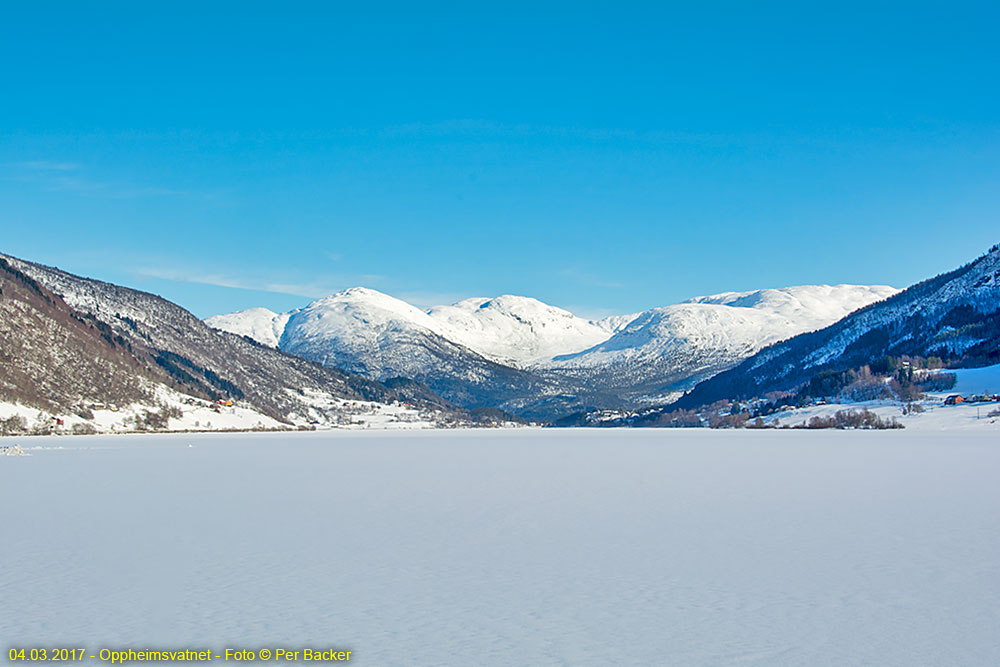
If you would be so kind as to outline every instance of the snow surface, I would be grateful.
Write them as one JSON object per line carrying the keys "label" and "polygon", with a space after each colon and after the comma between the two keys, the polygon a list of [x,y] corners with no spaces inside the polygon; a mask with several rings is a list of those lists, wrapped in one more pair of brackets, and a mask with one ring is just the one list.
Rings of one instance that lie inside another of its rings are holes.
{"label": "snow surface", "polygon": [[451,306],[436,306],[427,312],[439,324],[442,335],[495,361],[518,367],[524,367],[548,360],[555,356],[585,349],[606,340],[609,334],[606,328],[578,317],[567,311],[544,303],[533,298],[505,295],[495,298],[474,298],[461,301]]}
{"label": "snow surface", "polygon": [[[93,418],[85,418],[73,413],[52,413],[16,403],[0,401],[0,420],[16,415],[24,418],[29,428],[41,425],[53,428],[55,434],[71,435],[75,426],[88,425],[100,433],[128,433],[136,431],[135,419],[149,412],[158,412],[167,406],[180,410],[181,416],[169,418],[165,431],[220,431],[283,430],[291,427],[237,402],[232,406],[221,406],[209,401],[185,395],[162,385],[149,385],[154,400],[147,403],[137,402],[129,405],[92,409]],[[426,411],[400,404],[385,404],[367,401],[351,401],[320,391],[304,389],[298,396],[308,407],[308,414],[289,414],[293,426],[307,426],[322,429],[402,429],[435,428],[440,414],[434,411]],[[55,426],[56,417],[64,422],[62,426]]]}
{"label": "snow surface", "polygon": [[925,398],[912,403],[921,407],[923,412],[912,412],[907,409],[907,404],[896,400],[878,400],[844,403],[834,403],[810,406],[778,412],[763,418],[764,423],[791,426],[805,424],[814,416],[829,417],[841,410],[858,410],[867,409],[883,419],[895,418],[908,431],[922,430],[935,431],[955,431],[976,430],[993,433],[1000,443],[1000,416],[990,416],[991,412],[996,411],[1000,415],[1000,403],[990,402],[949,406],[944,404],[945,398],[953,392],[928,394]]}
{"label": "snow surface", "polygon": [[[147,412],[157,412],[167,406],[181,410],[181,417],[169,419],[167,429],[172,431],[195,430],[213,431],[218,430],[281,429],[289,427],[266,415],[239,404],[227,407],[217,406],[209,401],[191,397],[164,386],[151,384],[147,387],[153,392],[154,398],[149,402],[138,402],[127,405],[92,409],[93,419],[85,418],[73,413],[54,413],[16,403],[0,401],[0,420],[16,415],[23,417],[30,428],[40,424],[52,426],[57,433],[70,434],[74,426],[87,425],[102,433],[123,433],[136,431],[135,420],[137,416],[141,417]],[[63,420],[63,426],[53,426],[56,418]]]}
{"label": "snow surface", "polygon": [[584,352],[557,357],[552,365],[578,368],[611,367],[621,363],[635,364],[706,351],[733,359],[746,357],[775,342],[830,325],[855,310],[896,293],[898,289],[888,286],[808,285],[697,297],[683,303],[650,310],[633,317],[606,341]]}
{"label": "snow surface", "polygon": [[[910,319],[919,314],[920,326],[926,330],[946,335],[938,340],[937,350],[947,352],[946,356],[960,356],[971,347],[983,342],[982,336],[963,333],[943,324],[942,319],[948,312],[958,308],[969,307],[981,314],[995,312],[1000,306],[1000,243],[986,254],[963,267],[911,287],[900,298],[857,314],[824,343],[799,361],[803,369],[825,364],[842,356],[848,348],[872,330],[883,328],[893,329],[917,323]],[[755,362],[761,364],[767,363],[769,357],[763,357]]]}
{"label": "snow surface", "polygon": [[236,334],[248,337],[267,346],[277,348],[282,334],[291,315],[290,313],[275,313],[265,308],[252,308],[238,312],[210,317],[204,320],[209,326]]}
{"label": "snow surface", "polygon": [[970,369],[952,369],[948,371],[956,374],[956,386],[948,393],[955,394],[969,395],[996,394],[1000,393],[1000,364],[986,367]]}
{"label": "snow surface", "polygon": [[281,348],[294,353],[296,349],[313,345],[318,341],[331,341],[351,349],[362,350],[380,350],[379,340],[387,331],[401,328],[441,335],[437,322],[425,312],[401,300],[369,288],[355,287],[313,302],[301,309],[292,312],[281,338]]}
{"label": "snow surface", "polygon": [[741,431],[661,430],[366,432],[128,436],[21,439],[31,456],[0,458],[0,506],[4,507],[4,563],[0,571],[0,632],[4,645],[110,647],[335,647],[353,650],[351,664],[388,666],[789,665],[960,665],[970,667],[1000,665],[1000,560],[999,447],[994,433]]}
{"label": "snow surface", "polygon": [[471,298],[446,306],[436,306],[424,311],[403,301],[372,289],[356,287],[329,296],[311,303],[304,308],[279,315],[264,308],[257,308],[206,318],[206,323],[215,328],[250,337],[265,345],[290,349],[307,345],[317,339],[327,339],[355,349],[371,348],[385,330],[407,328],[418,332],[435,334],[494,361],[520,367],[561,354],[585,349],[607,339],[613,325],[590,322],[565,311],[532,298],[507,295],[494,298]]}

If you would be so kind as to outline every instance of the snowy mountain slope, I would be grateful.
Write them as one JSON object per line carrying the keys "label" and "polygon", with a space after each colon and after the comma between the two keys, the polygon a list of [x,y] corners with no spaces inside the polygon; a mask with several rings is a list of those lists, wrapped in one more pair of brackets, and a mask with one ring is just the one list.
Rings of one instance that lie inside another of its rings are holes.
{"label": "snowy mountain slope", "polygon": [[[547,353],[544,346],[558,340],[556,349],[578,349],[610,335],[583,320],[532,299],[516,297],[472,300],[426,312],[378,291],[357,287],[340,292],[283,315],[285,323],[277,343],[281,350],[332,368],[340,368],[381,382],[405,376],[425,384],[447,400],[464,407],[496,407],[516,410],[523,415],[542,418],[548,413],[534,411],[534,404],[551,402],[551,398],[568,392],[574,396],[578,387],[559,378],[545,378],[518,367],[519,363]],[[207,319],[208,324],[236,333],[247,335],[265,344],[274,340],[271,331],[284,320],[263,308]],[[512,365],[497,362],[502,357]]]}
{"label": "snowy mountain slope", "polygon": [[705,403],[724,398],[753,396],[772,390],[792,387],[822,370],[854,368],[887,355],[939,356],[954,363],[976,366],[996,362],[1000,357],[1000,248],[1000,244],[976,260],[955,270],[917,284],[885,300],[859,310],[821,330],[800,335],[762,350],[733,368],[700,384],[679,402],[685,406]]}
{"label": "snowy mountain slope", "polygon": [[44,409],[68,411],[78,406],[93,403],[122,405],[135,401],[147,401],[153,397],[148,386],[169,381],[169,376],[161,368],[144,366],[130,351],[123,341],[76,312],[58,296],[0,256],[0,399]]}
{"label": "snowy mountain slope", "polygon": [[776,331],[777,335],[786,335],[790,330],[796,333],[823,327],[842,318],[851,312],[869,304],[889,297],[898,292],[898,288],[882,285],[810,285],[742,292],[730,292],[709,296],[693,298],[680,305],[695,304],[718,305],[749,309],[768,313],[774,316],[773,325],[779,329],[784,327],[784,331]]}
{"label": "snowy mountain slope", "polygon": [[558,355],[581,351],[606,340],[610,334],[609,330],[595,323],[580,318],[565,310],[545,304],[533,298],[505,295],[495,298],[473,298],[464,300],[450,306],[436,306],[426,312],[437,324],[442,335],[500,363],[522,368],[545,363]]}
{"label": "snowy mountain slope", "polygon": [[412,377],[426,366],[451,356],[457,358],[476,356],[474,352],[460,348],[441,334],[436,322],[424,312],[408,303],[371,289],[356,287],[313,302],[307,306],[291,313],[281,336],[280,345],[284,351],[311,359],[327,366],[350,368],[369,377],[380,378],[403,376]]}
{"label": "snowy mountain slope", "polygon": [[[38,365],[32,371],[38,378],[58,380],[59,389],[46,391],[48,401],[64,407],[77,400],[123,403],[128,394],[139,395],[126,381],[113,382],[94,369],[102,364],[119,376],[134,375],[202,399],[231,398],[279,421],[292,424],[315,420],[328,424],[339,420],[343,401],[387,403],[400,400],[398,393],[366,378],[323,367],[300,358],[256,344],[238,336],[212,329],[181,307],[152,294],[68,274],[60,270],[1,255],[11,277],[29,287],[18,291],[8,289],[4,297],[20,313],[30,304],[46,318],[34,326],[11,327],[24,354],[13,360],[16,366]],[[45,345],[38,346],[30,331],[48,331]],[[81,371],[62,374],[64,365],[76,363]],[[16,401],[26,394],[22,388],[11,393]],[[81,365],[92,355],[96,363]],[[123,370],[115,372],[112,363]],[[28,395],[34,404],[40,401]]]}
{"label": "snowy mountain slope", "polygon": [[[355,325],[356,335],[363,339],[371,337],[363,330],[366,320],[377,328],[391,321],[429,331],[495,362],[519,368],[526,368],[546,361],[555,356],[580,351],[607,339],[622,318],[609,318],[600,322],[590,322],[562,309],[545,304],[533,298],[508,295],[492,298],[470,298],[451,305],[436,306],[423,311],[381,292],[357,286],[320,300],[299,311],[277,314],[265,308],[257,308],[206,318],[206,323],[215,328],[246,336],[271,347],[280,347],[282,336],[290,320],[305,309],[315,313],[324,308],[347,318],[337,326],[342,337]],[[298,328],[286,343],[287,347],[302,345],[302,339],[324,335],[325,326],[302,328],[303,317],[296,319]]]}
{"label": "snowy mountain slope", "polygon": [[279,347],[280,338],[291,315],[290,313],[275,313],[265,308],[252,308],[246,310],[207,318],[204,322],[213,328],[248,337],[266,346],[275,348]]}
{"label": "snowy mountain slope", "polygon": [[774,342],[830,324],[854,310],[895,294],[897,290],[889,286],[813,285],[696,297],[686,302],[641,313],[606,341],[580,353],[556,357],[547,368],[636,395],[650,393],[649,400],[691,385],[730,366]]}
{"label": "snowy mountain slope", "polygon": [[449,400],[465,406],[492,405],[534,416],[556,415],[570,405],[619,406],[624,403],[654,401],[732,365],[770,343],[829,324],[851,311],[894,293],[894,288],[884,286],[822,285],[719,294],[637,314],[588,321],[534,299],[507,295],[494,298],[474,298],[424,311],[378,291],[354,287],[280,316],[261,308],[208,319],[209,324],[273,345],[276,337],[279,349],[326,365],[380,380],[401,376],[418,379]]}
{"label": "snowy mountain slope", "polygon": [[743,356],[777,340],[827,325],[856,309],[897,292],[889,286],[818,285],[722,294],[695,298],[683,303],[634,314],[589,321],[529,297],[506,295],[494,298],[470,298],[449,306],[435,306],[426,311],[375,290],[358,287],[321,299],[300,310],[278,314],[261,307],[206,319],[207,324],[296,354],[303,348],[315,349],[317,340],[335,339],[358,355],[367,348],[373,361],[385,353],[386,345],[379,345],[377,355],[373,343],[387,327],[429,332],[498,363],[518,368],[550,369],[598,366],[618,361],[651,358],[678,347],[709,348]]}
{"label": "snowy mountain slope", "polygon": [[643,313],[634,313],[625,315],[616,315],[610,316],[597,320],[593,320],[592,323],[608,333],[609,337],[624,328]]}
{"label": "snowy mountain slope", "polygon": [[407,303],[376,291],[364,288],[353,288],[316,301],[291,314],[280,340],[280,349],[332,368],[341,368],[377,380],[406,377],[423,383],[448,400],[464,407],[508,407],[507,401],[526,396],[544,395],[559,390],[553,383],[516,368],[500,364],[463,345],[452,326]]}

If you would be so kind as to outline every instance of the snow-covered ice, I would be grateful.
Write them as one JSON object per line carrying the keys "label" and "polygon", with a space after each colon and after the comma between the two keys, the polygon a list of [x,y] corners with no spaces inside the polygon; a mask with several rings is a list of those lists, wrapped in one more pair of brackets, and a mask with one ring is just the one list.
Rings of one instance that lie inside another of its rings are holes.
{"label": "snow-covered ice", "polygon": [[358,665],[901,665],[1000,665],[1000,483],[1000,444],[996,431],[850,432],[659,430],[513,431],[354,432],[10,438],[32,455],[0,459],[3,559],[0,569],[0,640],[6,646],[165,647],[343,647]]}

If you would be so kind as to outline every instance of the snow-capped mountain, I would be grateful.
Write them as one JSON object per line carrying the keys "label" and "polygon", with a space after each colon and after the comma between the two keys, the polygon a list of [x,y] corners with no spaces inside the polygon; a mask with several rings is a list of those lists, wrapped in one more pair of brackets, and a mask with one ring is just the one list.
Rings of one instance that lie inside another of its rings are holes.
{"label": "snow-capped mountain", "polygon": [[895,294],[898,290],[890,286],[828,285],[809,285],[747,292],[732,292],[690,299],[683,303],[649,310],[634,317],[607,340],[585,351],[554,358],[548,366],[635,397],[648,393],[648,400],[656,400],[685,388],[753,354],[765,346],[801,333],[829,325],[856,309]]}
{"label": "snow-capped mountain", "polygon": [[821,330],[803,334],[768,347],[729,370],[701,383],[680,401],[683,406],[699,405],[723,398],[729,399],[760,395],[768,391],[791,388],[822,371],[855,368],[886,356],[936,356],[952,363],[975,366],[1000,362],[1000,244],[978,259],[955,270],[917,284],[885,300],[859,310]]}
{"label": "snow-capped mountain", "polygon": [[516,368],[501,364],[464,345],[452,327],[410,304],[374,290],[359,287],[347,290],[316,301],[301,309],[291,312],[279,342],[281,350],[333,368],[342,368],[379,381],[406,377],[423,383],[447,399],[465,407],[507,407],[507,401],[528,395],[542,395],[557,390],[551,382]]}
{"label": "snow-capped mountain", "polygon": [[278,348],[281,336],[290,317],[290,313],[275,313],[265,308],[253,308],[243,311],[210,317],[205,321],[210,327],[250,338],[269,347]]}
{"label": "snow-capped mountain", "polygon": [[506,295],[493,298],[470,298],[449,306],[436,306],[427,311],[428,316],[438,325],[443,335],[497,362],[523,368],[546,365],[553,357],[586,349],[607,339],[610,331],[596,323],[582,319],[565,310],[544,303],[534,298]]}
{"label": "snow-capped mountain", "polygon": [[481,356],[444,337],[434,320],[423,311],[405,302],[374,290],[357,287],[318,300],[301,309],[290,313],[280,338],[280,347],[285,351],[317,361],[323,365],[350,368],[372,378],[413,377],[428,366],[450,359],[470,358],[480,360]]}
{"label": "snow-capped mountain", "polygon": [[345,418],[344,402],[350,402],[352,411],[361,403],[374,405],[406,402],[430,409],[444,408],[445,418],[467,419],[438,397],[428,396],[428,389],[399,383],[392,389],[372,380],[320,365],[212,328],[177,305],[155,295],[75,275],[0,254],[0,400],[48,410],[71,410],[88,403],[152,406],[157,396],[175,394],[209,401],[226,398],[278,424],[338,423]]}
{"label": "snow-capped mountain", "polygon": [[611,407],[639,400],[657,400],[736,363],[769,343],[829,324],[851,311],[896,292],[889,286],[798,286],[794,287],[715,295],[637,314],[589,321],[531,298],[506,295],[494,298],[475,298],[422,310],[388,295],[367,288],[353,288],[312,303],[302,309],[279,315],[261,308],[207,319],[209,324],[320,363],[381,380],[402,376],[418,379],[448,399],[463,405],[492,405],[535,416],[558,412],[570,405],[598,404]]}
{"label": "snow-capped mountain", "polygon": [[[424,311],[398,299],[371,289],[355,287],[319,300],[300,310],[277,314],[265,308],[256,308],[207,318],[206,323],[215,328],[246,336],[271,347],[299,346],[306,340],[335,335],[342,338],[349,329],[359,339],[371,341],[373,333],[358,325],[368,322],[376,330],[382,330],[388,322],[401,323],[436,334],[465,347],[490,360],[517,368],[527,368],[548,362],[555,356],[581,351],[606,340],[620,323],[634,316],[623,316],[594,322],[578,317],[567,311],[528,297],[505,295],[494,298],[469,298],[452,305],[436,306]],[[295,321],[292,334],[283,346],[280,340],[294,317]],[[312,316],[296,317],[307,310]]]}
{"label": "snow-capped mountain", "polygon": [[[531,299],[508,298],[470,300],[451,306],[423,311],[403,301],[371,289],[358,286],[316,301],[301,309],[278,315],[260,308],[207,319],[210,325],[253,338],[263,344],[273,343],[276,336],[281,350],[333,368],[341,368],[382,382],[404,377],[417,380],[448,400],[465,407],[498,407],[534,417],[545,417],[549,413],[532,409],[534,405],[544,404],[568,390],[574,395],[577,388],[557,378],[547,378],[515,366],[512,357],[528,360],[546,343],[530,330],[561,332],[562,338],[571,338],[573,325],[565,326],[564,320],[571,320],[586,333],[586,322]],[[504,334],[521,342],[536,340],[535,346],[525,345],[526,353],[516,345],[502,346]],[[572,342],[567,349],[580,349],[595,337],[591,336]],[[552,324],[538,322],[538,313],[549,314]],[[283,321],[281,332],[270,333]]]}

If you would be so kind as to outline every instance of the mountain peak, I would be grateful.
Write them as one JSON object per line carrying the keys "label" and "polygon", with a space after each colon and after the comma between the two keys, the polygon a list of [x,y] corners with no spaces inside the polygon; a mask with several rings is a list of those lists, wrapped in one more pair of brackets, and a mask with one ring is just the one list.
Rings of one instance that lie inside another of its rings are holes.
{"label": "mountain peak", "polygon": [[237,312],[209,317],[205,321],[210,327],[250,338],[266,346],[275,348],[279,347],[280,339],[290,315],[289,313],[276,313],[266,308],[256,307]]}
{"label": "mountain peak", "polygon": [[986,254],[966,265],[920,282],[886,299],[854,312],[821,330],[806,336],[797,336],[774,345],[744,360],[741,364],[698,385],[682,402],[687,407],[722,398],[745,397],[793,387],[826,370],[842,371],[862,366],[884,357],[939,357],[949,363],[979,365],[994,362],[997,356],[998,306],[1000,302],[1000,246],[994,246]]}
{"label": "mountain peak", "polygon": [[604,329],[567,311],[530,297],[506,294],[493,298],[476,298],[466,299],[449,306],[436,306],[426,312],[440,327],[444,335],[496,361],[519,367],[527,367],[549,360],[555,356],[585,349],[607,339],[610,333]]}
{"label": "mountain peak", "polygon": [[342,297],[350,297],[371,298],[386,297],[393,298],[385,294],[376,290],[362,286],[356,286],[342,290],[325,298]]}
{"label": "mountain peak", "polygon": [[[209,319],[210,324],[246,335],[320,363],[345,368],[376,379],[400,376],[417,377],[456,402],[472,405],[481,400],[454,387],[476,385],[484,377],[505,377],[488,362],[531,373],[530,383],[555,383],[550,395],[581,396],[590,391],[607,400],[607,391],[653,400],[685,382],[728,367],[767,344],[832,323],[852,311],[896,293],[890,286],[805,285],[696,297],[684,303],[593,322],[531,297],[506,294],[494,297],[474,297],[424,310],[379,291],[358,286],[319,299],[296,311],[277,316],[264,309]],[[521,374],[513,382],[525,381]]]}

